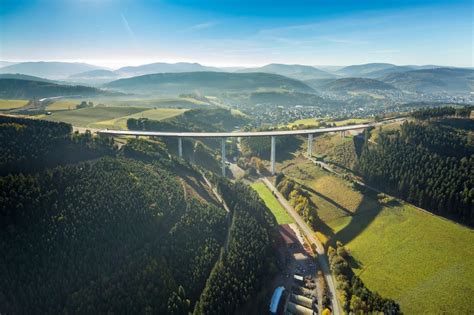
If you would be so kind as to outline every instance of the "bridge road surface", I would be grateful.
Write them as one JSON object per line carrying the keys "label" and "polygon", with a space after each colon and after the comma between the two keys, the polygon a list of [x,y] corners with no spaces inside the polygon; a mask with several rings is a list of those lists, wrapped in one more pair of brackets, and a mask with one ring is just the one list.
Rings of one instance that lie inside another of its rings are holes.
{"label": "bridge road surface", "polygon": [[174,137],[211,138],[241,137],[251,137],[274,136],[303,135],[310,135],[319,133],[323,133],[363,129],[374,126],[373,124],[361,124],[357,125],[353,125],[315,129],[268,131],[251,131],[247,132],[243,131],[229,132],[172,132],[150,131],[119,130],[109,130],[107,129],[98,131],[99,134],[112,135],[146,136],[169,137]]}
{"label": "bridge road surface", "polygon": [[333,277],[328,264],[327,256],[324,248],[317,238],[314,236],[314,232],[298,214],[283,196],[275,187],[267,177],[263,177],[262,180],[267,187],[276,195],[277,199],[280,203],[287,211],[293,218],[299,227],[301,231],[305,234],[309,241],[316,245],[317,254],[319,263],[328,285],[329,290],[331,293],[331,300],[333,309],[332,313],[336,315],[343,314],[341,310],[337,296],[336,288],[334,282]]}

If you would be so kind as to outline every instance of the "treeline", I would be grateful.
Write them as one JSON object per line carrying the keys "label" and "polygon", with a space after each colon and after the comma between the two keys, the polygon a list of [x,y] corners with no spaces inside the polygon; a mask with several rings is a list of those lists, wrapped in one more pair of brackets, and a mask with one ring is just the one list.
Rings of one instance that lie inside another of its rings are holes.
{"label": "treeline", "polygon": [[[133,130],[180,132],[214,132],[230,130],[234,127],[248,122],[248,118],[238,115],[234,115],[230,110],[221,108],[215,109],[198,109],[186,111],[181,115],[162,121],[151,120],[144,118],[135,119],[131,118],[127,120],[128,129]],[[221,138],[206,138],[201,140],[187,139],[182,139],[183,153],[184,158],[191,160],[207,170],[216,173],[220,173],[221,165],[217,162],[220,158]],[[178,154],[178,142],[176,138],[160,138],[159,140],[164,143],[167,149],[174,154]],[[226,144],[226,151],[228,156],[232,156],[238,152],[237,143],[235,141]]]}
{"label": "treeline", "polygon": [[104,137],[93,137],[90,132],[83,134],[75,133],[71,135],[72,129],[71,125],[65,123],[0,116],[0,175],[5,175],[11,173],[28,173],[41,170],[45,168],[96,158],[105,155],[113,155],[115,150],[112,138]]}
{"label": "treeline", "polygon": [[[269,157],[271,149],[271,137],[242,137],[241,140],[242,151],[244,155],[248,157],[252,156],[265,157]],[[292,147],[295,143],[295,136],[280,136],[275,138],[275,143],[276,147],[280,149]],[[268,128],[261,128],[257,130],[251,130],[249,129],[245,131],[268,131]]]}
{"label": "treeline", "polygon": [[[168,159],[169,154],[158,145],[134,139],[131,144],[126,144],[122,153],[116,152],[111,156],[63,166],[48,167],[47,163],[39,166],[40,172],[25,173],[13,172],[0,178],[0,284],[0,312],[8,314],[23,313],[121,313],[188,314],[193,308],[219,255],[226,233],[226,214],[223,209],[198,200],[191,194],[186,194],[173,169],[178,168],[189,176],[195,174],[181,160]],[[69,125],[49,123],[37,120],[26,121],[14,119],[7,124],[15,124],[31,132],[39,130],[45,138],[43,143],[50,145],[60,133],[61,140],[68,139]],[[22,152],[26,135],[11,133],[12,139],[2,138],[1,148],[7,140],[12,152]],[[100,145],[101,140],[87,139],[86,143],[96,143],[96,150],[111,149],[107,143]],[[29,151],[27,162],[35,160],[36,148]],[[67,147],[82,148],[82,143],[72,142]],[[65,128],[61,134],[56,128]]]}
{"label": "treeline", "polygon": [[279,191],[290,203],[298,213],[313,229],[315,229],[318,221],[318,216],[317,212],[316,205],[312,202],[308,193],[302,189],[301,185],[297,183],[293,180],[287,177],[281,173],[276,176],[275,181],[275,186]]}
{"label": "treeline", "polygon": [[249,119],[241,115],[234,115],[229,109],[219,108],[210,108],[206,109],[194,109],[186,111],[182,114],[172,118],[161,121],[151,120],[144,118],[135,119],[134,117],[127,120],[127,125],[128,129],[133,130],[174,131],[205,131],[209,132],[218,131],[228,131],[233,130],[235,126],[240,126],[247,123]]}
{"label": "treeline", "polygon": [[466,106],[462,108],[456,108],[449,106],[446,107],[428,108],[418,110],[411,113],[411,116],[417,119],[421,120],[425,120],[435,118],[451,117],[453,116],[461,118],[469,118],[472,110],[472,106]]}
{"label": "treeline", "polygon": [[56,96],[60,95],[65,96],[87,96],[108,95],[121,94],[116,92],[109,92],[91,87],[76,85],[62,85],[51,82],[47,82],[41,81],[20,79],[6,78],[0,78],[0,99],[37,99]]}
{"label": "treeline", "polygon": [[359,277],[354,274],[350,266],[349,262],[351,258],[349,254],[339,241],[335,249],[329,246],[328,255],[331,270],[335,277],[337,282],[337,287],[340,292],[339,297],[345,312],[352,314],[367,314],[383,312],[383,314],[390,314],[392,315],[401,314],[400,307],[394,300],[382,297],[377,293],[372,292],[367,288]]}
{"label": "treeline", "polygon": [[267,278],[275,269],[274,257],[271,252],[271,234],[276,224],[273,217],[269,214],[268,210],[261,200],[251,188],[239,182],[233,184],[222,179],[218,179],[218,189],[232,212],[232,222],[228,238],[228,244],[211,273],[194,313],[199,314],[235,314],[254,298],[262,288]]}
{"label": "treeline", "polygon": [[442,127],[412,123],[406,123],[401,126],[401,131],[389,132],[381,132],[377,146],[366,146],[363,150],[358,162],[357,171],[364,176],[368,182],[392,194],[439,215],[446,216],[470,225],[474,224],[474,158],[472,144],[466,140],[467,135],[452,128]]}

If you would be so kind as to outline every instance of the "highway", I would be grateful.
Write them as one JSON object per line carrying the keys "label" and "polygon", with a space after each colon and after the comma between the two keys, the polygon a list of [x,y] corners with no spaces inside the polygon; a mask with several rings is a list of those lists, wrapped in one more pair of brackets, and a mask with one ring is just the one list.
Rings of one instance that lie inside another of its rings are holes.
{"label": "highway", "polygon": [[304,135],[332,132],[340,132],[344,131],[369,128],[375,125],[370,124],[361,124],[357,125],[334,127],[314,129],[294,130],[263,131],[256,131],[216,132],[172,132],[150,131],[117,130],[99,130],[98,133],[101,134],[116,136],[127,136],[125,135],[134,136],[147,136],[170,137],[214,138],[237,137],[250,137],[273,136]]}
{"label": "highway", "polygon": [[337,297],[337,293],[335,283],[333,279],[332,274],[329,267],[326,253],[324,247],[316,237],[315,238],[314,232],[299,215],[279,191],[275,187],[268,178],[264,177],[263,176],[262,180],[267,187],[274,193],[277,199],[280,203],[293,218],[300,229],[305,235],[309,241],[316,245],[316,249],[317,251],[319,264],[325,277],[329,290],[331,293],[331,300],[333,308],[333,314],[343,314]]}

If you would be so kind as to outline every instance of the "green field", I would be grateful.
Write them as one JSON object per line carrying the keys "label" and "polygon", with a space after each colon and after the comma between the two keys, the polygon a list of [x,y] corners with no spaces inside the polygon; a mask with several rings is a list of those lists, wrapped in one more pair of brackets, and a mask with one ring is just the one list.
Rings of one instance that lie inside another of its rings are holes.
{"label": "green field", "polygon": [[336,126],[342,126],[350,124],[359,124],[366,123],[372,120],[368,119],[356,118],[342,120],[338,121],[333,121],[333,120],[314,117],[314,118],[299,119],[286,125],[291,128],[292,127],[300,125],[310,126],[314,126],[318,127],[320,125],[319,121],[323,121],[326,123],[335,123]]}
{"label": "green field", "polygon": [[152,109],[143,111],[129,115],[116,118],[108,120],[99,121],[95,123],[90,124],[90,127],[95,128],[101,128],[118,129],[122,130],[127,129],[127,120],[130,118],[147,118],[153,120],[162,120],[174,117],[183,113],[186,109],[166,108],[160,108],[156,109]]}
{"label": "green field", "polygon": [[[399,206],[390,208],[384,207],[370,225],[351,241],[347,245],[355,259],[361,262],[361,266],[355,270],[370,289],[374,290],[399,302],[403,311],[407,314],[435,313],[456,314],[468,314],[474,310],[474,254],[473,246],[474,242],[474,232],[470,229],[424,212],[411,206]],[[364,221],[364,217],[370,214],[360,214],[359,221]]]}
{"label": "green field", "polygon": [[49,111],[74,110],[79,103],[80,105],[80,100],[74,100],[60,99],[62,100],[55,101],[47,106],[46,105],[46,110]]}
{"label": "green field", "polygon": [[251,186],[259,195],[274,215],[276,219],[278,224],[288,224],[294,222],[290,215],[286,211],[272,194],[270,190],[266,186],[263,182],[257,182],[251,185]]}
{"label": "green field", "polygon": [[351,118],[353,119],[348,119],[337,121],[332,121],[330,120],[326,122],[331,123],[335,123],[337,127],[338,126],[343,126],[351,124],[361,124],[366,123],[371,121],[370,119],[362,118]]}
{"label": "green field", "polygon": [[319,123],[320,119],[316,118],[308,118],[304,119],[300,119],[286,125],[291,128],[292,127],[301,125],[312,126],[319,126]]}
{"label": "green field", "polygon": [[109,120],[142,112],[149,108],[129,107],[93,107],[91,108],[86,108],[75,110],[67,111],[63,111],[53,112],[52,115],[46,116],[45,115],[44,119],[55,121],[60,121],[69,123],[75,126],[84,127],[90,127],[94,123],[96,123],[100,121]]}
{"label": "green field", "polygon": [[295,160],[288,163],[283,169],[284,174],[296,179],[307,187],[322,222],[318,232],[324,234],[330,241],[340,240],[347,246],[358,265],[353,266],[355,272],[359,275],[369,288],[400,303],[402,311],[407,314],[433,313],[467,314],[474,310],[474,253],[472,246],[474,242],[474,231],[445,219],[430,214],[412,206],[395,202],[390,206],[382,204],[371,194],[365,194],[352,187],[351,183],[341,178],[334,176],[303,160]]}
{"label": "green field", "polygon": [[6,110],[20,108],[28,104],[29,101],[27,100],[8,100],[0,99],[0,110]]}
{"label": "green field", "polygon": [[108,106],[119,107],[129,107],[133,106],[138,107],[145,107],[152,108],[157,107],[164,108],[162,107],[173,108],[199,108],[208,104],[202,101],[191,98],[184,97],[182,98],[168,98],[146,99],[120,99],[102,98],[98,98],[94,99],[94,103],[99,104],[104,104]]}

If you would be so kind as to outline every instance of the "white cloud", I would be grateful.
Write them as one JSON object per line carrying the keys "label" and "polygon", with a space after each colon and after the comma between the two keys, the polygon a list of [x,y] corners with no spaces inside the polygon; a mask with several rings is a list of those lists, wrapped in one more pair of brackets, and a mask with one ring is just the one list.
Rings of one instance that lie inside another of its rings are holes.
{"label": "white cloud", "polygon": [[192,26],[183,30],[186,32],[193,31],[198,31],[206,29],[211,28],[218,24],[218,22],[214,21],[208,21],[206,22],[200,23]]}

